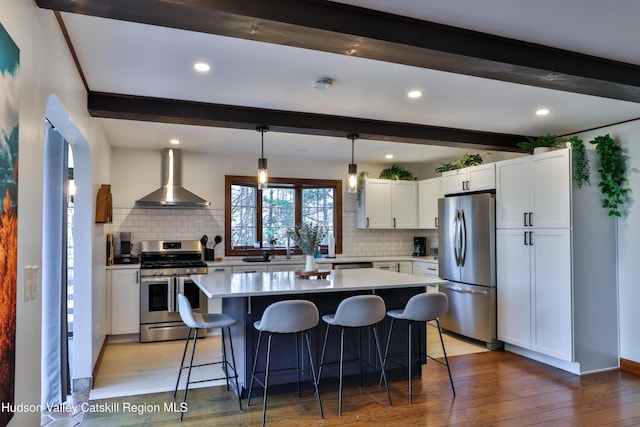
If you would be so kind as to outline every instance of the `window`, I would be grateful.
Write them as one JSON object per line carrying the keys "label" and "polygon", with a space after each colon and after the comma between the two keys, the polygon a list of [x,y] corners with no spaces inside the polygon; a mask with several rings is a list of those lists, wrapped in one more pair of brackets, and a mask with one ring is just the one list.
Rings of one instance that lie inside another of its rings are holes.
{"label": "window", "polygon": [[329,235],[336,239],[336,252],[341,253],[342,206],[342,180],[322,180],[270,178],[268,189],[258,191],[255,177],[235,176],[225,176],[225,234],[225,254],[230,255],[243,255],[261,251],[270,247],[270,242],[275,242],[275,254],[285,253],[287,230],[304,222],[318,223],[324,226],[326,234],[321,246],[321,251],[326,254]]}

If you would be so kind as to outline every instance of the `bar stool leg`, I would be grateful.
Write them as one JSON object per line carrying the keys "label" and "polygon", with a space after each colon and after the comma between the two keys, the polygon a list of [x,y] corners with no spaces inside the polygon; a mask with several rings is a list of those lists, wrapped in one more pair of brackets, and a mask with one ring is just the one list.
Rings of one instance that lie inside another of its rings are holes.
{"label": "bar stool leg", "polygon": [[254,358],[254,362],[253,364],[251,377],[250,384],[248,392],[247,406],[251,406],[250,405],[252,394],[252,390],[255,376],[255,372],[260,348],[262,333],[260,330],[257,343],[256,352]]}
{"label": "bar stool leg", "polygon": [[342,397],[343,375],[343,365],[344,343],[344,328],[341,329],[340,353],[339,376],[339,410],[338,414],[341,418],[342,408]]}
{"label": "bar stool leg", "polygon": [[381,369],[388,397],[390,407],[392,404],[389,387],[388,384],[384,368],[383,363],[382,355],[379,343],[377,328],[374,326],[372,326],[374,337],[376,347],[376,351],[381,365]]}
{"label": "bar stool leg", "polygon": [[324,359],[327,342],[329,330],[329,325],[328,323],[326,327],[322,350],[320,362],[318,374],[318,382],[320,381],[321,377],[322,370],[324,363]]}
{"label": "bar stool leg", "polygon": [[[190,380],[190,376],[192,368],[196,345],[197,341],[198,330],[196,329],[195,328],[193,342],[191,354],[188,371],[187,374],[187,382],[185,387],[185,391],[183,397],[183,406],[182,404],[183,407],[185,403],[187,398],[189,382]],[[182,422],[184,411],[180,411],[180,422]]]}
{"label": "bar stool leg", "polygon": [[444,356],[446,365],[448,372],[452,389],[454,398],[456,394],[453,382],[450,368],[444,344],[440,326],[439,321],[440,320],[436,319],[435,318],[440,338]]}
{"label": "bar stool leg", "polygon": [[300,373],[300,365],[299,360],[300,362],[299,344],[298,333],[295,333],[296,358],[296,363],[297,381],[297,385],[298,397],[301,398],[301,389],[300,382],[301,384]]}
{"label": "bar stool leg", "polygon": [[271,342],[273,335],[270,334],[269,337],[267,347],[266,367],[265,374],[264,389],[263,400],[262,423],[263,427],[265,426],[266,418],[267,396],[268,382],[270,363]]}
{"label": "bar stool leg", "polygon": [[173,398],[175,399],[177,392],[181,375],[184,365],[185,358],[191,334],[191,328],[188,329],[188,334],[185,341],[185,344],[183,352],[178,373],[178,377],[176,383],[175,390],[174,388]]}
{"label": "bar stool leg", "polygon": [[[383,366],[386,366],[386,363],[388,355],[388,351],[389,349],[391,336],[394,322],[394,318],[392,316],[391,319],[390,326],[386,342],[384,357],[383,362]],[[381,373],[379,381],[379,386],[383,385],[382,384],[383,379],[382,377],[382,373]]]}
{"label": "bar stool leg", "polygon": [[229,381],[228,368],[228,363],[226,355],[227,354],[225,341],[225,337],[224,328],[221,328],[222,348],[222,365],[224,368],[226,383],[227,391],[231,390],[230,389]]}
{"label": "bar stool leg", "polygon": [[413,322],[409,321],[408,324],[408,379],[409,401],[409,405],[413,404],[412,403],[412,326]]}
{"label": "bar stool leg", "polygon": [[316,377],[316,375],[312,357],[309,334],[308,331],[305,331],[306,344],[309,358],[309,362],[310,368],[312,374],[313,382],[314,387],[321,416],[322,419],[324,419],[323,409],[322,406],[321,399],[318,387],[319,378]]}
{"label": "bar stool leg", "polygon": [[[227,327],[229,343],[231,351],[232,359],[232,366],[234,374],[234,377],[236,385],[236,393],[238,398],[239,408],[242,412],[242,408],[240,390],[238,382],[238,375],[236,365],[234,350],[230,327]],[[228,376],[228,368],[226,365],[225,367],[227,370],[227,378]],[[224,341],[224,334],[223,339]]]}

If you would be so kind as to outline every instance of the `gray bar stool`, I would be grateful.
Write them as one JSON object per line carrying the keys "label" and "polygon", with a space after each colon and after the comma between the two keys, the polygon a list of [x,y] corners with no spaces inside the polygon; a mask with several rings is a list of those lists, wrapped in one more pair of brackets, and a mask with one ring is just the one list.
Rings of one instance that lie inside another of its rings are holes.
{"label": "gray bar stool", "polygon": [[[309,331],[319,323],[319,313],[315,304],[306,300],[287,300],[273,303],[266,308],[262,316],[261,320],[254,322],[254,326],[259,332],[248,395],[247,405],[250,405],[254,379],[264,387],[263,401],[262,426],[266,423],[266,408],[272,339],[275,334],[294,334],[296,343],[296,366],[298,377],[298,393],[300,397],[300,372],[298,340],[298,334],[303,333],[305,337],[311,375],[311,381],[314,387],[321,418],[324,419],[323,412],[311,350],[309,335]],[[263,384],[256,376],[256,367],[263,333],[268,333],[266,360]]]}
{"label": "gray bar stool", "polygon": [[435,321],[438,331],[444,355],[445,363],[426,354],[425,356],[447,367],[448,373],[454,397],[455,395],[455,390],[451,374],[450,366],[448,361],[438,318],[448,310],[448,297],[442,292],[430,293],[426,292],[412,296],[403,309],[390,310],[386,313],[391,318],[391,322],[385,350],[384,365],[387,361],[389,346],[394,320],[399,319],[408,321],[408,378],[409,404],[412,404],[412,325],[416,322],[422,322]]}
{"label": "gray bar stool", "polygon": [[357,295],[342,300],[338,306],[335,313],[322,316],[322,320],[327,324],[323,346],[318,378],[320,378],[324,361],[328,335],[330,326],[341,326],[340,354],[339,367],[339,408],[338,415],[341,416],[342,412],[342,395],[344,351],[344,333],[346,328],[355,328],[368,327],[373,330],[377,356],[379,360],[381,368],[381,375],[385,383],[387,393],[390,407],[392,404],[391,398],[384,369],[384,365],[379,343],[378,334],[375,325],[384,319],[386,310],[385,302],[380,296],[374,295]]}
{"label": "gray bar stool", "polygon": [[[188,369],[183,400],[183,407],[187,397],[189,384],[217,380],[225,378],[227,385],[227,390],[229,390],[229,379],[234,378],[240,411],[242,411],[240,393],[240,389],[238,385],[238,375],[236,369],[236,364],[230,327],[236,324],[236,320],[225,314],[208,314],[194,313],[188,299],[181,293],[178,294],[179,313],[182,320],[189,328],[181,361],[173,397],[175,399],[183,369]],[[198,333],[198,328],[220,328],[222,335],[222,342],[223,352],[221,361],[193,365],[193,361],[196,348]],[[190,381],[191,372],[193,367],[207,366],[221,363],[225,376],[221,377],[195,381]],[[184,366],[185,358],[191,335],[191,330],[194,330],[190,361],[188,366]],[[228,361],[225,340],[225,330],[226,328],[231,350],[231,363]],[[180,412],[180,422],[183,419],[184,411]],[[230,370],[234,372],[230,376]]]}

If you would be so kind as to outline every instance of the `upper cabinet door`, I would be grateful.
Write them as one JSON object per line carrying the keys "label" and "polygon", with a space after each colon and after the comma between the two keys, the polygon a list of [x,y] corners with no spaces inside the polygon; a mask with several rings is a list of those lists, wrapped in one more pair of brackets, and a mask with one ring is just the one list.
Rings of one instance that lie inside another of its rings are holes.
{"label": "upper cabinet door", "polygon": [[418,228],[423,229],[437,229],[438,225],[438,200],[441,196],[441,178],[433,178],[425,180],[418,181]]}
{"label": "upper cabinet door", "polygon": [[531,196],[529,169],[529,161],[528,157],[521,157],[519,158],[497,162],[496,167],[496,228],[520,228],[525,227],[528,223],[528,214],[531,210],[530,204]]}
{"label": "upper cabinet door", "polygon": [[537,228],[569,228],[571,224],[571,183],[570,152],[568,148],[560,150],[555,150],[535,156],[531,156],[530,174],[532,185],[532,204],[533,208],[530,220],[530,226]]}
{"label": "upper cabinet door", "polygon": [[377,179],[364,179],[361,194],[361,200],[358,207],[357,224],[357,228],[392,228],[391,180]]}
{"label": "upper cabinet door", "polygon": [[495,163],[487,163],[489,164],[484,164],[466,168],[467,172],[467,180],[466,191],[478,191],[491,190],[496,188],[495,171]]}
{"label": "upper cabinet door", "polygon": [[418,226],[418,195],[417,191],[418,185],[417,181],[392,181],[392,194],[391,198],[392,214],[392,228],[416,229]]}
{"label": "upper cabinet door", "polygon": [[570,154],[569,149],[560,149],[541,154],[521,157],[516,159],[497,162],[496,167],[497,186],[496,191],[496,228],[569,228],[571,224],[571,183]]}
{"label": "upper cabinet door", "polygon": [[478,191],[491,190],[496,188],[495,168],[495,163],[480,165],[451,171],[443,172],[442,177],[442,191],[444,195]]}
{"label": "upper cabinet door", "polygon": [[463,192],[467,181],[467,176],[466,169],[459,169],[457,170],[447,171],[442,173],[442,191],[444,195],[450,194],[454,194]]}

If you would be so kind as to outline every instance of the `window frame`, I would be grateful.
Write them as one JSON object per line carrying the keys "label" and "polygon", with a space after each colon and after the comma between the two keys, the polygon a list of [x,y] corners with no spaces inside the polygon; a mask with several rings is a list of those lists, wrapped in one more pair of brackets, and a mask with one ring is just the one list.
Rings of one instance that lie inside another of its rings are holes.
{"label": "window frame", "polygon": [[[332,187],[334,191],[334,212],[335,250],[336,254],[342,254],[342,180],[286,178],[269,177],[269,185],[280,185],[295,189],[294,224],[300,224],[302,217],[302,188],[323,188]],[[251,248],[233,249],[231,245],[231,185],[247,185],[256,187],[256,207],[257,213],[256,218],[257,236],[262,246],[262,190],[257,189],[256,176],[225,175],[225,250],[225,256],[259,255],[268,250],[272,255],[285,255],[285,249],[280,248],[272,249],[263,247],[257,248]],[[324,254],[328,253],[327,245],[320,245],[320,251]],[[292,254],[301,255],[301,251],[297,247]]]}

